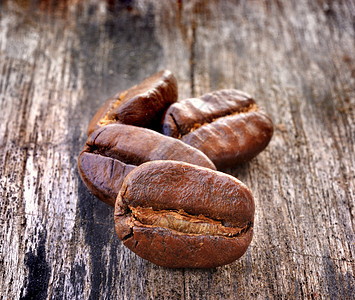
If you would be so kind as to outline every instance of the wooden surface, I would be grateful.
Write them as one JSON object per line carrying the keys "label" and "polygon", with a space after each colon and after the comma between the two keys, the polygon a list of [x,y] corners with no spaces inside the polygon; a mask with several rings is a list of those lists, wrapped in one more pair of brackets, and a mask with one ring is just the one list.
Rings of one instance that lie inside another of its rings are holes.
{"label": "wooden surface", "polygon": [[[152,1],[0,1],[0,299],[312,299],[355,299],[354,193],[355,83],[354,1],[309,0],[291,1]],[[106,98],[163,68],[170,69],[178,78],[180,99],[224,88],[237,88],[252,94],[271,116],[275,125],[275,133],[267,149],[249,163],[234,169],[224,170],[245,182],[254,193],[256,205],[255,234],[247,253],[237,262],[211,270],[169,269],[156,266],[138,257],[125,248],[116,237],[113,225],[113,210],[93,197],[78,178],[77,157],[86,140],[86,128],[90,119]]]}

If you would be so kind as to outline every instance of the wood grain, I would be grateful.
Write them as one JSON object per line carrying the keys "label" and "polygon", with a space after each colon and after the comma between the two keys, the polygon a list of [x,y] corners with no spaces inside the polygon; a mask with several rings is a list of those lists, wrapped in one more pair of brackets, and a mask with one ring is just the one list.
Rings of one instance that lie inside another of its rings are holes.
{"label": "wood grain", "polygon": [[[355,4],[353,0],[227,1],[72,1],[0,1],[0,277],[0,299],[264,299],[269,298],[292,299],[353,299],[355,295],[355,240],[354,236],[355,138],[355,34],[353,25]],[[78,177],[77,157],[86,140],[86,126],[104,100],[121,90],[128,88],[162,68],[170,69],[177,76],[180,99],[224,88],[237,88],[252,94],[271,116],[275,125],[274,137],[266,150],[250,162],[237,168],[224,170],[245,182],[254,193],[256,204],[255,236],[247,252],[238,262],[211,270],[180,270],[161,268],[141,259],[124,247],[114,233],[112,209],[91,195]]]}

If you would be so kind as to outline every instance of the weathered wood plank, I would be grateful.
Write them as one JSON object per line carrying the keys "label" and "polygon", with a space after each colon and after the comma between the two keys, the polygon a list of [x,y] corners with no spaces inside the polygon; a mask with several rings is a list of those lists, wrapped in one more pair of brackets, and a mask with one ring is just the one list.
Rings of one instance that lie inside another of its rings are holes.
{"label": "weathered wood plank", "polygon": [[[354,1],[158,1],[40,1],[0,1],[0,225],[0,291],[1,299],[146,299],[211,299],[244,298],[352,299],[355,294],[354,233],[355,105],[355,44],[353,22],[355,7]],[[275,134],[268,148],[251,162],[234,169],[224,170],[245,182],[253,191],[256,203],[255,236],[246,254],[238,262],[212,270],[172,270],[158,267],[141,259],[124,247],[114,235],[112,209],[93,197],[79,179],[76,166],[77,157],[86,139],[86,127],[91,117],[106,98],[121,90],[129,87],[163,67],[172,70],[179,82],[179,98],[195,96],[217,89],[238,88],[249,92],[265,107],[275,123]]]}

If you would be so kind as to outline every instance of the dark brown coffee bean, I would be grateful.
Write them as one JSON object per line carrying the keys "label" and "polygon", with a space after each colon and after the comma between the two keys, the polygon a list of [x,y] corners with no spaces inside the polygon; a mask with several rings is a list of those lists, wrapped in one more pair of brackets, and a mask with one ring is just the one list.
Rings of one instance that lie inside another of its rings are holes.
{"label": "dark brown coffee bean", "polygon": [[135,166],[121,162],[121,161],[108,157],[84,151],[79,155],[78,166],[80,175],[83,181],[90,191],[93,194],[102,201],[113,207],[119,190],[125,177],[127,176],[129,172],[135,168]]}
{"label": "dark brown coffee bean", "polygon": [[114,206],[117,194],[120,189],[124,177],[136,166],[152,160],[174,160],[187,162],[213,169],[217,169],[206,155],[200,151],[176,139],[165,136],[155,131],[140,127],[120,124],[111,124],[96,130],[88,139],[78,161],[79,172],[84,182],[92,193],[100,199],[112,206]]}
{"label": "dark brown coffee bean", "polygon": [[251,192],[244,184],[232,176],[216,171],[181,162],[169,161],[155,161],[142,164],[129,173],[125,179],[116,201],[115,214],[115,226],[117,235],[127,247],[143,258],[162,266],[176,268],[209,268],[231,263],[244,254],[250,243],[253,235],[254,201]]}
{"label": "dark brown coffee bean", "polygon": [[168,106],[177,100],[177,83],[175,78],[171,72],[167,70],[163,70],[153,75],[146,79],[141,83],[123,92],[117,94],[111,98],[100,108],[91,121],[88,127],[87,132],[89,136],[95,130],[108,124],[115,123],[127,124],[132,125],[150,128],[154,128],[159,125],[162,115]]}
{"label": "dark brown coffee bean", "polygon": [[180,139],[186,143],[204,152],[214,163],[219,168],[229,167],[249,160],[254,157],[259,153],[268,145],[273,133],[273,125],[271,120],[263,110],[257,106],[254,100],[247,94],[237,90],[222,90],[207,94],[199,98],[188,99],[174,103],[168,109],[163,120],[163,133],[169,136],[175,137]]}

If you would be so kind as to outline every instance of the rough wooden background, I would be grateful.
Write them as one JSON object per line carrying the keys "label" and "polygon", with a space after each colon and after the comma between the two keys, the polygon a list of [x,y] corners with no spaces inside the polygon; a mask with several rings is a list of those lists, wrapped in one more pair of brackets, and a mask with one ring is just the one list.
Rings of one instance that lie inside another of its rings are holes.
{"label": "rough wooden background", "polygon": [[[354,236],[355,138],[355,56],[355,1],[308,0],[274,1],[152,1],[0,1],[0,299],[308,299],[355,299],[355,240]],[[78,178],[77,157],[86,139],[86,128],[90,119],[106,98],[163,68],[171,69],[178,79],[180,98],[199,95],[216,89],[237,88],[252,94],[271,116],[275,124],[274,137],[266,150],[248,164],[225,171],[238,177],[248,185],[254,193],[256,204],[255,236],[247,252],[238,262],[211,270],[169,269],[156,266],[138,257],[125,248],[116,237],[113,226],[113,210],[93,197]]]}

